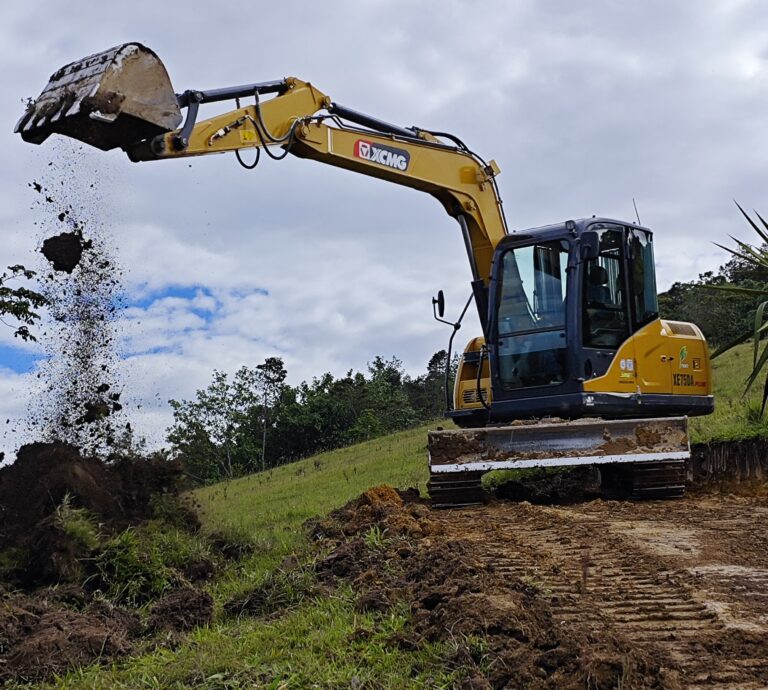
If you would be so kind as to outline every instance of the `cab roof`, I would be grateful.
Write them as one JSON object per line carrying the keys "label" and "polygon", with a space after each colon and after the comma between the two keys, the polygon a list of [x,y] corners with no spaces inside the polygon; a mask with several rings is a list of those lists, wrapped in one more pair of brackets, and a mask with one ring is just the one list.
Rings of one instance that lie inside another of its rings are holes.
{"label": "cab roof", "polygon": [[610,218],[593,216],[576,220],[568,220],[549,225],[512,232],[499,243],[500,246],[517,245],[524,243],[553,240],[562,238],[566,239],[579,236],[591,226],[602,224],[618,225],[640,229],[652,234],[650,229],[633,222],[624,221]]}

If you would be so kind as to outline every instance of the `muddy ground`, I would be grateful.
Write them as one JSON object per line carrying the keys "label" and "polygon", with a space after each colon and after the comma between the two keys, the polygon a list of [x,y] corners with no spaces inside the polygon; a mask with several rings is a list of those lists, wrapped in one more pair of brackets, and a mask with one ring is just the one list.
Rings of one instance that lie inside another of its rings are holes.
{"label": "muddy ground", "polygon": [[445,641],[456,647],[455,663],[465,688],[709,688],[749,690],[768,686],[768,498],[704,494],[666,502],[622,502],[598,500],[562,506],[501,502],[469,509],[436,511],[414,498],[380,486],[312,528],[318,541],[335,547],[318,565],[319,577],[328,582],[347,580],[357,589],[360,609],[386,612],[393,604],[404,602],[413,611],[413,630],[392,644],[415,645],[424,640]]}
{"label": "muddy ground", "polygon": [[[178,572],[168,572],[168,586],[147,600],[145,615],[140,617],[135,606],[118,605],[108,598],[109,584],[122,575],[112,568],[100,569],[95,565],[105,546],[83,538],[82,528],[74,532],[73,515],[87,514],[89,522],[101,543],[128,528],[132,529],[153,518],[158,519],[156,507],[162,506],[161,515],[193,533],[200,526],[193,509],[177,499],[182,468],[178,462],[134,457],[114,457],[110,463],[82,454],[71,445],[60,442],[28,444],[19,450],[15,464],[0,468],[0,681],[40,681],[79,665],[115,659],[145,648],[160,634],[166,642],[195,626],[207,624],[213,618],[213,597],[194,584],[213,576],[213,562],[188,563]],[[136,568],[136,562],[121,561],[124,568]]]}

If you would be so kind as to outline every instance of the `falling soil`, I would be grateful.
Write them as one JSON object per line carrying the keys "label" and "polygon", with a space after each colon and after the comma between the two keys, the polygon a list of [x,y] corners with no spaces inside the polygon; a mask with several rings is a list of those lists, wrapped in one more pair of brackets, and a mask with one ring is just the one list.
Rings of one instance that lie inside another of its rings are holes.
{"label": "falling soil", "polygon": [[47,261],[46,267],[39,272],[42,282],[40,291],[50,301],[49,318],[37,336],[47,355],[38,366],[39,389],[31,402],[28,418],[29,436],[46,441],[64,441],[81,448],[88,454],[105,454],[114,444],[131,440],[131,432],[121,414],[123,407],[120,398],[123,391],[117,373],[120,356],[118,342],[117,319],[123,304],[121,284],[122,273],[114,257],[114,244],[108,225],[111,216],[100,208],[99,188],[105,184],[91,168],[86,152],[68,142],[57,145],[66,148],[48,167],[45,178],[29,184],[36,194],[33,206],[38,211],[41,252]]}
{"label": "falling soil", "polygon": [[564,507],[498,502],[479,508],[432,512],[424,502],[387,487],[377,487],[309,528],[324,555],[316,564],[318,579],[330,586],[343,580],[356,589],[358,610],[386,614],[393,605],[406,604],[412,613],[408,627],[389,641],[410,650],[426,642],[446,642],[455,650],[451,662],[461,688],[658,688],[711,687],[760,688],[768,685],[768,613],[762,592],[768,580],[765,558],[768,535],[762,527],[768,514],[766,497],[704,496],[673,502],[622,502],[597,500]]}

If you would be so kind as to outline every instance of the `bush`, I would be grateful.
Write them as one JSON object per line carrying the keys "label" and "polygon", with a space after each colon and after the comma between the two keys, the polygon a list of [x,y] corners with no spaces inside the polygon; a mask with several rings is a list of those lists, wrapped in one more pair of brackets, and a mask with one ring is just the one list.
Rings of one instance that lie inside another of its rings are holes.
{"label": "bush", "polygon": [[157,598],[173,586],[178,578],[167,565],[158,542],[144,538],[134,529],[129,528],[108,541],[103,550],[95,559],[98,586],[113,603],[137,607]]}
{"label": "bush", "polygon": [[54,515],[54,525],[70,537],[86,551],[94,551],[99,545],[101,538],[99,528],[93,517],[84,508],[77,508],[72,505],[72,495],[66,492],[61,503],[56,509]]}

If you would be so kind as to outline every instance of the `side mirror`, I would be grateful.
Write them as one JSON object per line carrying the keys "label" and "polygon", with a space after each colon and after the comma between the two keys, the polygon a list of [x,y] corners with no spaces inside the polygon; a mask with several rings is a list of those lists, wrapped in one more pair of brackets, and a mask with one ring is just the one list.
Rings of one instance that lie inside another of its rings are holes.
{"label": "side mirror", "polygon": [[445,306],[444,294],[442,290],[439,290],[436,299],[434,296],[432,299],[433,309],[436,304],[437,313],[440,318],[443,318],[444,314]]}
{"label": "side mirror", "polygon": [[582,260],[587,260],[596,259],[599,255],[599,246],[600,238],[597,232],[588,230],[583,233],[580,238],[580,256]]}

